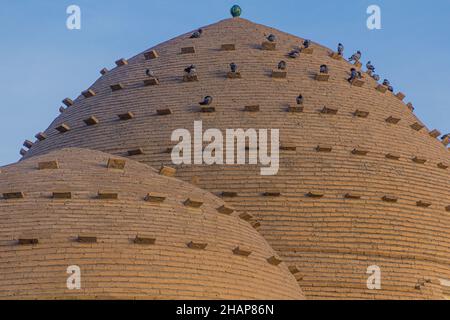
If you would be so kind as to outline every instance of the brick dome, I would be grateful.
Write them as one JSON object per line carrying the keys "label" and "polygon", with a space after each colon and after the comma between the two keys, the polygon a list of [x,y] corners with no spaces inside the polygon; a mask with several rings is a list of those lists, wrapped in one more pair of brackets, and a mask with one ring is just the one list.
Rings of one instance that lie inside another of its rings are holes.
{"label": "brick dome", "polygon": [[[147,166],[134,161],[117,158],[104,153],[74,148],[57,151],[1,168],[0,179],[0,192],[4,196],[0,200],[0,299],[31,299],[211,299],[302,299],[303,295],[294,276],[258,232],[220,199],[191,185],[160,174]],[[81,268],[81,290],[68,290],[66,283],[68,277],[67,268],[73,264]]]}
{"label": "brick dome", "polygon": [[[446,289],[439,284],[441,280],[450,279],[450,214],[449,151],[436,139],[437,133],[426,128],[403,101],[403,95],[387,92],[365,73],[363,83],[351,85],[347,80],[351,66],[345,59],[334,59],[328,49],[313,42],[310,52],[303,51],[297,59],[289,59],[286,54],[301,44],[303,39],[239,18],[233,18],[205,27],[200,38],[191,40],[189,33],[161,44],[128,60],[118,60],[116,69],[102,71],[102,76],[75,101],[64,100],[68,106],[24,156],[28,158],[64,147],[74,146],[100,150],[117,155],[127,156],[151,166],[170,165],[171,132],[179,128],[193,129],[194,120],[203,120],[203,128],[233,129],[238,128],[279,128],[281,141],[280,170],[276,176],[261,176],[259,165],[185,165],[177,167],[177,177],[186,181],[194,181],[199,187],[219,195],[234,195],[223,199],[230,205],[255,217],[260,225],[260,232],[291,268],[301,270],[297,278],[307,297],[323,299],[328,298],[400,299],[442,298]],[[382,273],[382,290],[369,290],[366,285],[367,267],[373,265],[380,266]],[[198,100],[207,95],[214,96],[215,113],[199,113]],[[183,69],[191,64],[197,65],[198,81],[183,83]],[[281,59],[287,61],[287,78],[277,78],[271,73]],[[262,43],[271,32],[277,36],[276,50],[263,50]],[[329,81],[317,81],[316,76],[321,64],[329,65]],[[240,67],[241,78],[229,79],[226,74],[232,61]],[[301,92],[305,102],[299,112],[288,112]],[[159,83],[144,83],[147,67],[159,77]],[[245,106],[259,105],[259,112],[245,112]]]}

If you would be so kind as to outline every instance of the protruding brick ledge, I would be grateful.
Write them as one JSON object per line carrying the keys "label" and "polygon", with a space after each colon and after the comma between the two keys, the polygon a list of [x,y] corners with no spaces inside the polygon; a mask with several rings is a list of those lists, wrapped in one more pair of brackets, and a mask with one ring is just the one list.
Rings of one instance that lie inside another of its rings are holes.
{"label": "protruding brick ledge", "polygon": [[332,146],[328,145],[324,145],[322,144],[320,145],[319,145],[315,148],[317,152],[331,152],[332,150]]}
{"label": "protruding brick ledge", "polygon": [[194,46],[190,46],[186,47],[182,47],[181,50],[181,54],[195,54],[196,52],[196,50]]}
{"label": "protruding brick ledge", "polygon": [[110,85],[111,90],[114,92],[114,91],[118,91],[123,89],[126,87],[121,83],[116,83],[118,84],[114,84]]}
{"label": "protruding brick ledge", "polygon": [[126,160],[122,159],[113,158],[109,158],[107,163],[107,167],[108,169],[112,169],[123,170],[124,169],[126,164]]}
{"label": "protruding brick ledge", "polygon": [[41,170],[55,169],[59,169],[59,164],[57,160],[51,160],[53,161],[49,161],[39,162],[38,165],[38,169]]}
{"label": "protruding brick ledge", "polygon": [[399,123],[401,119],[400,118],[392,117],[394,116],[389,116],[385,121],[388,123],[393,124],[397,124]]}
{"label": "protruding brick ledge", "polygon": [[127,151],[128,156],[132,156],[143,155],[144,153],[144,152],[143,148],[137,148],[135,149],[134,149]]}
{"label": "protruding brick ledge", "polygon": [[147,194],[144,200],[148,202],[155,203],[161,203],[165,201],[166,199],[166,195],[158,193],[152,192]]}
{"label": "protruding brick ledge", "polygon": [[170,115],[172,114],[172,110],[170,108],[166,108],[164,109],[158,109],[156,113],[159,116],[165,116]]}
{"label": "protruding brick ledge", "polygon": [[159,57],[159,55],[156,50],[152,50],[144,53],[144,57],[146,60],[150,60],[155,59]]}
{"label": "protruding brick ledge", "polygon": [[382,197],[382,200],[386,202],[393,203],[394,203],[398,202],[398,198],[394,196],[390,195],[386,195]]}
{"label": "protruding brick ledge", "polygon": [[32,146],[35,144],[33,142],[29,140],[25,140],[23,143],[23,146],[29,149],[33,147]]}
{"label": "protruding brick ledge", "polygon": [[376,90],[382,93],[386,93],[388,89],[388,87],[384,85],[380,84],[376,87]]}
{"label": "protruding brick ledge", "polygon": [[71,130],[70,126],[64,123],[60,125],[55,128],[55,130],[56,130],[60,133],[65,133]]}
{"label": "protruding brick ledge", "polygon": [[84,244],[90,244],[97,243],[97,238],[96,236],[88,235],[78,235],[76,239],[76,242]]}
{"label": "protruding brick ledge", "polygon": [[232,251],[234,255],[236,255],[246,257],[250,256],[251,252],[252,253],[251,249],[243,246],[236,246]]}
{"label": "protruding brick ledge", "polygon": [[17,191],[13,192],[9,192],[3,193],[3,199],[8,200],[19,199],[23,199],[24,197],[24,193],[21,191]]}
{"label": "protruding brick ledge", "polygon": [[307,197],[312,198],[323,198],[324,196],[324,194],[319,192],[315,192],[311,191],[312,192],[308,192],[306,195]]}
{"label": "protruding brick ledge", "polygon": [[47,139],[47,135],[43,132],[40,132],[36,134],[35,137],[36,139],[40,141],[45,141],[43,140]]}
{"label": "protruding brick ledge", "polygon": [[131,112],[126,112],[128,113],[119,114],[118,117],[119,119],[124,121],[133,119],[134,118],[134,114]]}
{"label": "protruding brick ledge", "polygon": [[90,98],[96,96],[96,92],[94,90],[90,89],[83,91],[82,94],[85,98]]}
{"label": "protruding brick ledge", "polygon": [[338,109],[330,108],[325,106],[325,107],[322,108],[320,112],[323,114],[334,115],[336,115],[338,113]]}
{"label": "protruding brick ledge", "polygon": [[316,80],[320,82],[328,82],[328,81],[330,77],[330,75],[329,74],[319,73],[317,75],[316,73],[315,80]]}
{"label": "protruding brick ledge", "polygon": [[134,244],[143,245],[154,245],[156,242],[156,238],[147,237],[143,236],[136,235],[136,236],[133,240]]}
{"label": "protruding brick ledge", "polygon": [[360,110],[357,110],[354,112],[354,116],[362,118],[367,118],[369,116],[369,112],[367,111]]}
{"label": "protruding brick ledge", "polygon": [[248,105],[244,107],[244,111],[249,112],[259,112],[260,110],[260,106],[258,105]]}
{"label": "protruding brick ledge", "polygon": [[228,215],[232,214],[235,210],[232,208],[225,205],[222,206],[216,209],[219,213],[223,214]]}
{"label": "protruding brick ledge", "polygon": [[191,241],[192,242],[187,243],[187,247],[191,249],[200,250],[205,250],[208,244],[206,243],[197,242]]}
{"label": "protruding brick ledge", "polygon": [[94,116],[90,116],[90,117],[82,121],[88,126],[93,126],[99,124],[99,120]]}
{"label": "protruding brick ledge", "polygon": [[68,107],[74,106],[73,105],[74,103],[72,99],[68,98],[66,98],[61,102]]}
{"label": "protruding brick ledge", "polygon": [[417,201],[416,204],[418,207],[422,207],[427,208],[431,206],[431,202],[422,201],[421,199],[421,201]]}
{"label": "protruding brick ledge", "polygon": [[192,198],[190,198],[186,200],[185,199],[184,204],[185,206],[193,208],[200,208],[203,204],[203,202],[201,200]]}
{"label": "protruding brick ledge", "polygon": [[277,46],[275,42],[264,41],[263,43],[262,41],[261,48],[262,50],[273,51],[275,51]]}
{"label": "protruding brick ledge", "polygon": [[399,160],[401,156],[399,154],[395,153],[391,153],[393,152],[387,154],[384,156],[388,159],[393,160]]}
{"label": "protruding brick ledge", "polygon": [[118,198],[118,193],[114,192],[103,191],[99,191],[97,197],[98,199],[103,200],[117,200]]}
{"label": "protruding brick ledge", "polygon": [[176,169],[171,167],[166,166],[162,166],[159,172],[159,174],[165,176],[170,177],[174,177],[176,173]]}
{"label": "protruding brick ledge", "polygon": [[268,263],[274,266],[279,266],[277,265],[281,264],[282,260],[277,256],[272,256],[267,259],[267,261]]}
{"label": "protruding brick ledge", "polygon": [[118,60],[114,63],[118,66],[117,67],[128,65],[128,61],[126,59],[122,58]]}
{"label": "protruding brick ledge", "polygon": [[72,199],[72,193],[70,192],[64,192],[58,191],[60,192],[53,192],[52,197],[54,199]]}
{"label": "protruding brick ledge", "polygon": [[17,240],[17,244],[20,245],[35,245],[39,244],[39,240],[36,238],[20,238]]}
{"label": "protruding brick ledge", "polygon": [[231,43],[229,44],[222,44],[221,46],[221,50],[224,51],[235,51],[236,49],[235,44],[231,44]]}

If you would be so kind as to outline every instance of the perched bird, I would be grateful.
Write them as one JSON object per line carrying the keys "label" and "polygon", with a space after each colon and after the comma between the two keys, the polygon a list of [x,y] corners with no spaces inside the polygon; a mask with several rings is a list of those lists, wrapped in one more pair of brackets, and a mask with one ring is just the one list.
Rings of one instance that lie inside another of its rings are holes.
{"label": "perched bird", "polygon": [[356,53],[352,55],[349,59],[349,61],[354,61],[356,62],[360,60],[362,55],[360,51],[357,51]]}
{"label": "perched bird", "polygon": [[380,80],[380,76],[377,74],[373,74],[372,77],[374,80],[378,82]]}
{"label": "perched bird", "polygon": [[196,67],[195,65],[191,65],[183,70],[185,71],[185,72],[190,75],[196,74]]}
{"label": "perched bird", "polygon": [[238,68],[236,64],[233,62],[231,63],[230,64],[230,69],[232,73],[236,73],[237,72],[237,68]]}
{"label": "perched bird", "polygon": [[270,34],[267,38],[268,41],[271,42],[275,42],[276,40],[276,36],[272,34]]}
{"label": "perched bird", "polygon": [[441,137],[441,141],[442,139],[443,141],[448,138],[450,137],[450,133],[448,134],[446,134]]}
{"label": "perched bird", "polygon": [[390,81],[386,79],[384,79],[383,84],[385,86],[390,86]]}
{"label": "perched bird", "polygon": [[328,74],[328,69],[327,65],[321,65],[320,68],[320,73],[327,74]]}
{"label": "perched bird", "polygon": [[388,89],[390,92],[394,92],[394,90],[393,86],[389,85],[388,88]]}
{"label": "perched bird", "polygon": [[148,77],[155,78],[155,76],[154,72],[149,69],[147,69],[146,72],[146,74]]}
{"label": "perched bird", "polygon": [[297,104],[299,105],[303,104],[303,102],[304,100],[302,95],[300,94],[296,99]]}
{"label": "perched bird", "polygon": [[199,29],[193,33],[190,38],[200,38],[203,32],[203,30],[201,29]]}
{"label": "perched bird", "polygon": [[201,103],[200,101],[199,103],[200,105],[205,106],[211,105],[211,104],[213,100],[214,99],[210,96],[206,96]]}
{"label": "perched bird", "polygon": [[371,61],[368,61],[366,65],[367,69],[368,70],[372,72],[375,72],[375,68],[371,63]]}
{"label": "perched bird", "polygon": [[293,50],[287,55],[291,58],[298,58],[300,55],[300,51],[296,50]]}
{"label": "perched bird", "polygon": [[304,40],[303,44],[304,48],[309,48],[309,47],[311,43],[311,41],[309,40]]}
{"label": "perched bird", "polygon": [[349,82],[351,82],[357,78],[358,78],[358,73],[356,69],[355,68],[351,68],[350,75],[350,77],[348,79]]}
{"label": "perched bird", "polygon": [[280,61],[278,65],[278,69],[281,70],[286,70],[287,66],[286,62],[284,61]]}
{"label": "perched bird", "polygon": [[338,54],[341,56],[343,56],[344,51],[344,47],[342,43],[340,43],[339,42],[338,47],[337,51],[338,49]]}

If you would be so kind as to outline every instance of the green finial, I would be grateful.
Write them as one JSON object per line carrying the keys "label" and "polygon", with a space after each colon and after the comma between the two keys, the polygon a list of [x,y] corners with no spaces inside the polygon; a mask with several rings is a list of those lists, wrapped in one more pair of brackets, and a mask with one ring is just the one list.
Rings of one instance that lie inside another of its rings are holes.
{"label": "green finial", "polygon": [[235,17],[239,17],[241,15],[242,11],[241,7],[237,5],[234,5],[231,9],[230,11],[232,16],[235,18]]}

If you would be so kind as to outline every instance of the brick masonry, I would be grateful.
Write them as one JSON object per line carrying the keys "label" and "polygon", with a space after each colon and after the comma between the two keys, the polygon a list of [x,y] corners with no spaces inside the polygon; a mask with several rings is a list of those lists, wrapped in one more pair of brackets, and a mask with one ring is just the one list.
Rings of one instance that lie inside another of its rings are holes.
{"label": "brick masonry", "polygon": [[[247,212],[259,220],[261,234],[288,264],[299,269],[301,273],[297,278],[306,296],[313,299],[348,298],[379,299],[412,299],[443,298],[443,292],[438,279],[450,279],[450,239],[448,235],[450,195],[449,170],[440,165],[450,163],[449,151],[443,144],[429,135],[427,127],[417,131],[410,126],[420,122],[403,101],[390,92],[381,93],[377,89],[377,82],[365,75],[363,87],[353,86],[346,81],[351,66],[346,60],[336,60],[330,57],[331,50],[313,42],[313,54],[302,54],[296,59],[287,58],[286,54],[300,45],[303,39],[236,17],[205,27],[201,39],[189,39],[190,32],[150,49],[158,53],[158,58],[147,60],[143,53],[129,59],[127,64],[113,69],[99,78],[90,88],[97,94],[87,99],[81,95],[46,130],[47,139],[36,142],[25,155],[25,159],[65,147],[79,147],[99,150],[116,155],[127,156],[127,151],[142,147],[143,153],[131,158],[154,167],[171,164],[170,154],[164,151],[173,146],[170,140],[172,131],[179,128],[192,129],[194,120],[203,120],[203,128],[280,128],[281,142],[296,146],[295,151],[282,150],[279,175],[271,177],[261,177],[257,166],[181,166],[177,168],[177,177],[218,195],[225,191],[236,192],[239,196],[223,199],[239,210]],[[366,267],[376,264],[382,269],[382,290],[371,291],[366,288]],[[198,101],[207,94],[214,97],[215,113],[198,113]],[[197,66],[199,82],[183,82],[183,69],[192,63]],[[287,79],[273,79],[271,75],[280,60],[287,60]],[[261,44],[269,33],[277,34],[276,51],[261,50]],[[156,86],[143,86],[147,67],[155,73],[161,83]],[[328,64],[330,77],[326,83],[315,80],[320,64]],[[304,98],[303,112],[286,112],[301,92]],[[241,79],[228,79],[227,73],[231,62],[238,63]],[[119,121],[116,116],[130,111],[136,116],[131,120]],[[100,124],[89,127],[82,121],[91,116],[98,118]],[[72,130],[61,134],[54,129],[65,122]],[[242,112],[247,105],[260,105],[260,112]],[[172,114],[162,117],[155,116],[158,109],[170,109]],[[181,47],[195,46],[195,53],[180,54]],[[124,90],[111,92],[110,85],[122,82]],[[317,152],[317,145],[332,146],[332,152]],[[222,44],[235,44],[235,51],[221,51]],[[281,196],[273,198],[261,196],[268,191],[277,191]],[[336,114],[321,114],[324,107],[337,110]],[[418,289],[416,285],[422,278],[432,279]],[[356,110],[370,112],[366,117],[355,116]],[[396,197],[396,202],[382,201],[385,196]],[[428,208],[417,206],[418,201],[430,203]],[[389,117],[400,119],[396,124],[385,121]],[[414,158],[427,159],[424,164],[413,162]],[[354,149],[366,151],[365,155],[352,153]],[[349,198],[345,194],[358,194],[359,199]],[[320,197],[307,197],[308,193],[324,195]],[[399,156],[398,160],[385,156],[389,154]]]}
{"label": "brick masonry", "polygon": [[[205,191],[176,179],[159,175],[157,171],[135,161],[127,160],[124,170],[112,169],[107,166],[110,155],[99,152],[74,148],[57,151],[2,168],[0,175],[0,193],[22,191],[23,199],[0,199],[0,299],[304,299],[303,295],[294,277],[284,263],[275,267],[266,260],[276,254],[264,239],[248,222],[241,219],[238,211],[224,215],[217,210],[225,205],[221,199]],[[81,269],[81,290],[69,290],[66,285],[67,267],[77,264]],[[39,169],[39,162],[58,160],[59,169]],[[155,192],[164,196],[163,202],[146,202],[146,194]],[[250,248],[251,254],[247,257],[238,256],[232,252],[238,246]],[[183,203],[190,198],[201,199],[201,208],[186,207]],[[118,199],[98,199],[98,191],[118,194]],[[198,250],[187,247],[190,242],[207,244],[206,248]],[[52,198],[54,192],[70,193],[71,197]],[[30,243],[34,238],[38,243]]]}

